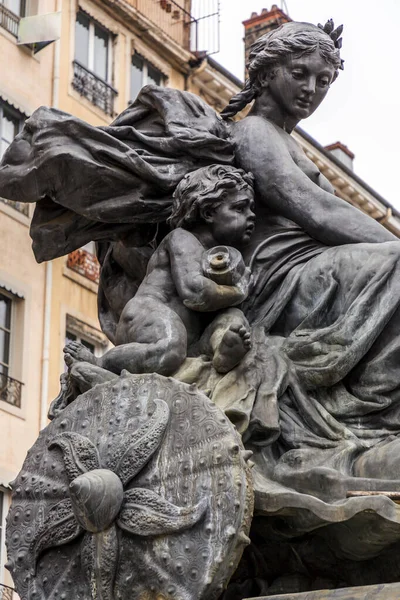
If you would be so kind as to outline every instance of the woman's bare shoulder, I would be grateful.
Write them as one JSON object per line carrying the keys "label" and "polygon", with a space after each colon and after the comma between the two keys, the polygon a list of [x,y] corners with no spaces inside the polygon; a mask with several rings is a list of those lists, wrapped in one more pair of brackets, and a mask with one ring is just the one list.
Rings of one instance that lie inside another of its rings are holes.
{"label": "woman's bare shoulder", "polygon": [[264,132],[268,131],[271,135],[275,136],[279,136],[279,132],[274,124],[263,117],[256,115],[249,115],[239,121],[233,122],[231,126],[232,134],[234,137],[237,136],[250,135],[256,132]]}
{"label": "woman's bare shoulder", "polygon": [[248,116],[241,121],[235,124],[232,130],[232,135],[235,146],[235,153],[236,159],[240,166],[246,170],[250,170],[255,174],[259,170],[263,172],[267,170],[275,173],[276,165],[280,165],[284,163],[289,164],[293,163],[292,151],[284,136],[289,137],[283,130],[278,131],[279,128],[269,121],[262,117],[258,116]]}

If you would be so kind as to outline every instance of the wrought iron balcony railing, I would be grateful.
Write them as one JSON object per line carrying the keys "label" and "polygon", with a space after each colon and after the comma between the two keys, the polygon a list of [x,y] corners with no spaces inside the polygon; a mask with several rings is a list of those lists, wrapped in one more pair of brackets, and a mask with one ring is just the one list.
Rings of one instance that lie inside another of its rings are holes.
{"label": "wrought iron balcony railing", "polygon": [[4,4],[0,3],[0,26],[8,31],[17,38],[18,36],[18,30],[20,19],[20,17],[7,8]]}
{"label": "wrought iron balcony railing", "polygon": [[105,112],[110,115],[114,115],[114,101],[118,93],[114,88],[85,67],[78,61],[73,61],[74,73],[72,84],[73,88],[89,100],[95,105],[99,107]]}
{"label": "wrought iron balcony railing", "polygon": [[99,283],[100,266],[95,255],[83,249],[78,249],[68,254],[67,267],[77,272],[93,282]]}
{"label": "wrought iron balcony railing", "polygon": [[[20,408],[21,406],[21,396],[23,383],[7,375],[0,373],[0,400],[1,400],[13,406]],[[0,600],[2,598],[0,594]]]}
{"label": "wrought iron balcony railing", "polygon": [[195,53],[199,52],[209,55],[219,51],[219,0],[172,0],[123,0],[115,0],[115,3],[127,4],[131,6],[147,18],[165,34],[169,36],[182,47]]}
{"label": "wrought iron balcony railing", "polygon": [[9,200],[4,198],[0,198],[0,201],[9,206],[10,206],[22,214],[26,216],[29,216],[29,205],[26,203],[24,203],[16,201]]}
{"label": "wrought iron balcony railing", "polygon": [[3,584],[0,584],[0,600],[12,600],[13,598],[13,593],[14,589],[10,587]]}

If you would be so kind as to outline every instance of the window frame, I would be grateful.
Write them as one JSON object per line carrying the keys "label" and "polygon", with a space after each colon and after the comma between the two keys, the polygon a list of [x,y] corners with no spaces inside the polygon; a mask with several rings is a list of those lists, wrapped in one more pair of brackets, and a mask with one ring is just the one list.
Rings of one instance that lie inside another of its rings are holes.
{"label": "window frame", "polygon": [[[19,220],[25,224],[29,224],[30,204],[6,199],[0,197],[0,211],[4,212],[13,218]],[[13,120],[17,121],[16,131],[14,137],[10,143],[11,143],[22,129],[27,116],[27,115],[14,108],[5,100],[0,95],[0,161],[3,155],[1,152],[3,136],[3,120],[4,112],[8,113]],[[11,211],[7,208],[11,206]]]}
{"label": "window frame", "polygon": [[[158,85],[161,87],[165,87],[167,79],[167,76],[159,69],[149,60],[139,52],[135,50],[132,51],[131,58],[129,68],[129,90],[130,98],[128,104],[132,104],[136,99],[141,90],[144,86],[149,84],[149,74],[148,76],[149,67],[160,75],[160,83],[156,85]],[[133,60],[135,56],[139,58],[143,62],[142,75],[142,84],[137,92],[135,97],[133,97],[132,90],[132,72]]]}
{"label": "window frame", "polygon": [[9,336],[8,349],[8,362],[1,361],[2,355],[0,355],[0,367],[5,367],[6,372],[2,371],[1,370],[1,374],[3,374],[7,377],[11,377],[10,372],[12,360],[13,348],[12,340],[13,336],[12,334],[15,308],[13,299],[11,295],[4,292],[2,288],[0,288],[0,298],[2,297],[8,300],[9,304],[9,328],[2,326],[0,321],[0,331],[4,331]]}
{"label": "window frame", "polygon": [[12,119],[17,120],[17,130],[11,143],[21,130],[23,126],[26,116],[21,113],[16,109],[11,106],[4,100],[0,96],[0,161],[2,157],[1,150],[3,135],[3,120],[4,112],[9,113]]}
{"label": "window frame", "polygon": [[8,0],[0,0],[0,4],[4,6],[11,12],[15,15],[21,18],[25,17],[27,12],[27,5],[29,1],[30,0],[20,0],[20,8],[19,13],[15,13],[8,5]]}
{"label": "window frame", "polygon": [[[76,31],[76,25],[79,13],[83,15],[88,19],[89,23],[88,46],[88,64],[86,65],[81,62],[76,56],[76,32],[75,34],[74,57],[74,61],[81,65],[86,69],[92,73],[95,77],[113,87],[113,49],[115,34],[100,23],[83,10],[79,9],[76,14],[75,21],[75,33]],[[95,28],[97,27],[105,32],[106,32],[108,37],[107,54],[106,75],[105,79],[96,73],[94,69],[94,58],[95,36]]]}
{"label": "window frame", "polygon": [[7,401],[0,397],[0,409],[24,418],[25,409],[24,400],[24,385],[23,378],[25,373],[24,369],[25,355],[21,350],[24,346],[24,341],[26,321],[26,300],[25,295],[19,294],[9,290],[9,286],[3,284],[0,279],[0,294],[10,299],[11,303],[9,346],[9,360],[7,373],[3,375],[13,381],[9,383],[11,386],[16,385],[19,389],[19,405]]}

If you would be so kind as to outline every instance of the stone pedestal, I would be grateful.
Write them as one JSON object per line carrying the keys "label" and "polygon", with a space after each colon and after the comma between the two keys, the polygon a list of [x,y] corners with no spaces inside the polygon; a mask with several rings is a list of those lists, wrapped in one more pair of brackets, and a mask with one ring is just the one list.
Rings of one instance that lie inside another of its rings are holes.
{"label": "stone pedestal", "polygon": [[398,600],[400,597],[400,583],[395,583],[391,584],[383,584],[368,586],[345,588],[333,590],[322,590],[292,594],[276,595],[257,599],[253,598],[246,600]]}

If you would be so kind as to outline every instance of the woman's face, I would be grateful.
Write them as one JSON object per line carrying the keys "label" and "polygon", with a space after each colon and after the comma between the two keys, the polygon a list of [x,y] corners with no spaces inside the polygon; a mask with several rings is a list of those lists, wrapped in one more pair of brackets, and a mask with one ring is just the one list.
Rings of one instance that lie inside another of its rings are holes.
{"label": "woman's face", "polygon": [[297,58],[289,57],[286,63],[278,66],[265,76],[264,84],[268,89],[270,95],[286,114],[299,120],[304,119],[311,115],[325,98],[335,74],[335,69],[325,61],[318,50]]}

